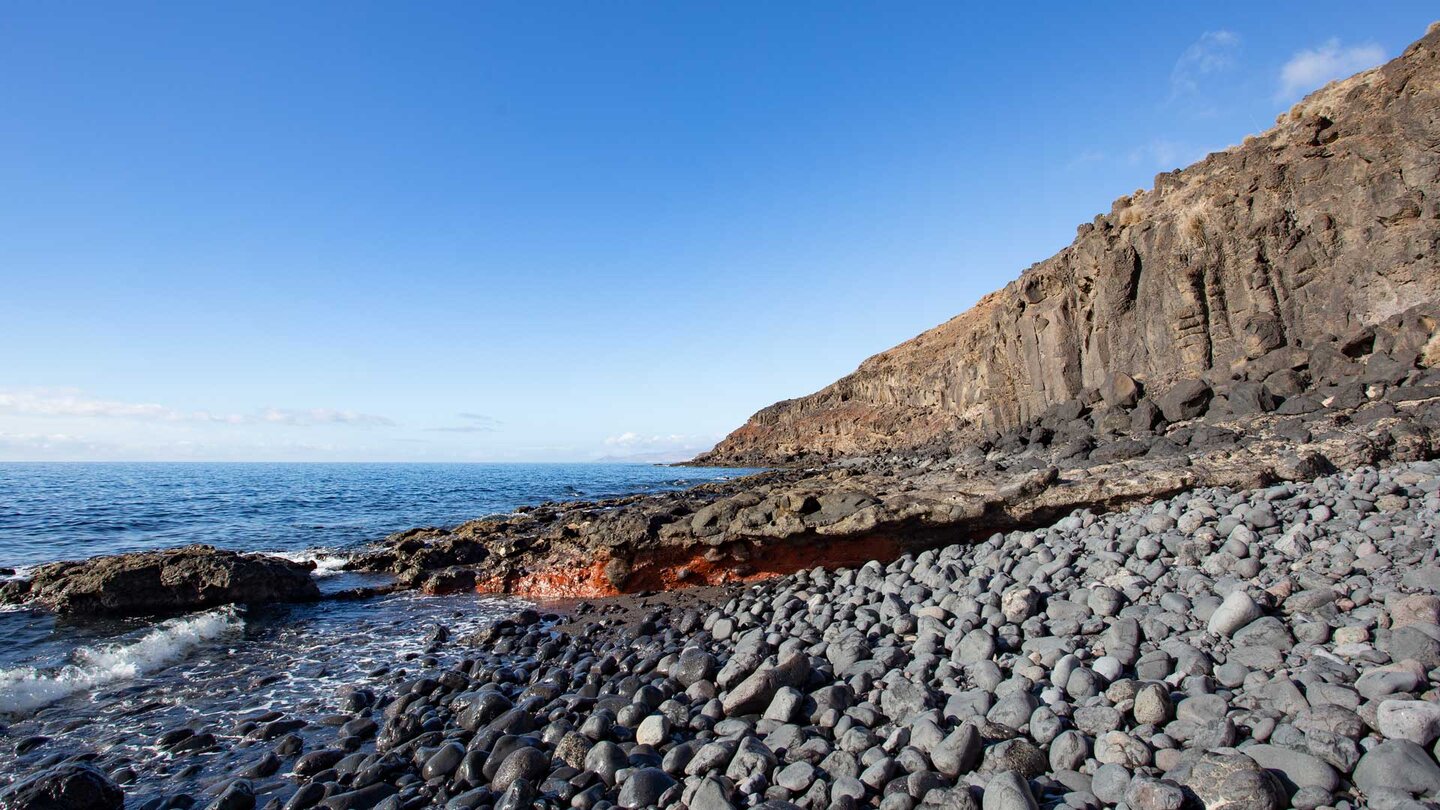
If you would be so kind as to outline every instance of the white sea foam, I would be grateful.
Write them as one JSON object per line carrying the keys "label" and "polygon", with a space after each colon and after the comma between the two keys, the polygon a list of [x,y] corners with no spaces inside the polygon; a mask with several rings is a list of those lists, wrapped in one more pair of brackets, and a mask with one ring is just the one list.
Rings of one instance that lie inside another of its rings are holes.
{"label": "white sea foam", "polygon": [[0,671],[0,715],[21,717],[73,694],[89,691],[114,682],[136,678],[155,672],[184,659],[199,647],[209,642],[239,633],[244,625],[234,608],[227,607],[161,623],[137,640],[128,643],[76,648],[71,655],[72,663],[56,669],[18,668]]}
{"label": "white sea foam", "polygon": [[[33,567],[27,566],[15,566],[13,574],[0,574],[0,584],[11,580],[26,579],[30,577]],[[23,604],[0,604],[0,613],[17,612],[30,609],[29,607]]]}
{"label": "white sea foam", "polygon": [[310,549],[310,550],[291,552],[264,552],[269,555],[300,563],[309,562],[315,563],[316,567],[312,574],[316,577],[326,577],[344,573],[343,566],[350,561],[350,557],[325,549]]}

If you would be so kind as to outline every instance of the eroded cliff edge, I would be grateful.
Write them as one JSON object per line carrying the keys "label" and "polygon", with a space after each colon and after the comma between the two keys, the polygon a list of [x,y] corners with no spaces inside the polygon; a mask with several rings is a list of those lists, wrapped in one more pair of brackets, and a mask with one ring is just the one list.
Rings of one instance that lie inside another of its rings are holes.
{"label": "eroded cliff edge", "polygon": [[1434,27],[1392,62],[1323,88],[1293,107],[1271,130],[1189,167],[1157,176],[1154,188],[1117,200],[1109,212],[1080,227],[1074,243],[951,321],[865,361],[857,371],[815,394],[767,406],[695,463],[746,465],[791,464],[931,446],[958,446],[974,437],[1016,428],[1124,372],[1155,392],[1195,375],[1221,389],[1235,381],[1265,382],[1270,375],[1323,368],[1343,351],[1337,339],[1440,297],[1440,30]]}

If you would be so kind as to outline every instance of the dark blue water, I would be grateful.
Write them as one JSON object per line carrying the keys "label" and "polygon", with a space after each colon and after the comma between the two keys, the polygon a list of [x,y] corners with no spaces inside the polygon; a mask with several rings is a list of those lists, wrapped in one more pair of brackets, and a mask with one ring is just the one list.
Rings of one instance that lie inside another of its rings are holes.
{"label": "dark blue water", "polygon": [[[0,785],[59,750],[69,754],[88,749],[128,752],[145,764],[128,790],[133,798],[190,788],[230,767],[226,755],[202,756],[199,771],[155,754],[150,744],[160,731],[184,723],[221,734],[245,713],[268,708],[303,718],[317,718],[336,710],[336,687],[367,682],[376,668],[407,668],[426,647],[426,628],[442,623],[458,638],[517,608],[514,601],[470,593],[433,598],[407,592],[358,601],[333,601],[258,609],[222,608],[173,617],[60,618],[32,609],[0,609],[0,751],[6,737],[55,737],[0,772]],[[525,505],[679,489],[746,471],[633,465],[411,464],[22,464],[0,463],[0,567],[23,569],[38,563],[201,542],[238,550],[275,552],[318,560],[321,590],[375,583],[375,576],[338,572],[346,553],[395,531],[425,525],[451,525]],[[438,655],[463,655],[462,647]]]}
{"label": "dark blue water", "polygon": [[0,463],[0,567],[16,568],[56,560],[199,543],[238,550],[299,552],[312,549],[347,550],[399,530],[425,525],[445,526],[546,501],[586,499],[676,489],[739,474],[735,469],[677,468],[630,464],[418,464]]}

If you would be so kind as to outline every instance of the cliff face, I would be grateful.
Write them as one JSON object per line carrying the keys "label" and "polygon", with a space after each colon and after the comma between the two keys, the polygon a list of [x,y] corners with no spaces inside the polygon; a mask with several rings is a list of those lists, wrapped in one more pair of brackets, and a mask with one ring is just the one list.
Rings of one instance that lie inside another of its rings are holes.
{"label": "cliff face", "polygon": [[767,406],[696,463],[775,464],[963,442],[982,433],[1011,429],[1103,385],[1113,372],[1128,374],[1156,393],[1183,379],[1198,376],[1220,385],[1233,378],[1262,379],[1266,370],[1302,373],[1341,350],[1335,338],[1440,299],[1440,28],[1435,27],[1391,63],[1320,89],[1285,114],[1270,131],[1184,169],[1157,176],[1154,189],[1117,200],[1110,213],[1080,227],[1075,242],[960,316],[863,363],[856,372],[812,395]]}

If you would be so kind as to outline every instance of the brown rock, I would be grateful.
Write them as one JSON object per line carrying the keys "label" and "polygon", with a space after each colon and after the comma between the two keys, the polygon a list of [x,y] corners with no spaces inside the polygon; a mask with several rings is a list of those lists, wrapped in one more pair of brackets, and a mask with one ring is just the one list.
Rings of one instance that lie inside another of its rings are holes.
{"label": "brown rock", "polygon": [[1142,392],[1139,383],[1131,376],[1122,372],[1114,372],[1108,376],[1100,391],[1102,397],[1105,403],[1113,408],[1133,408],[1137,403]]}

